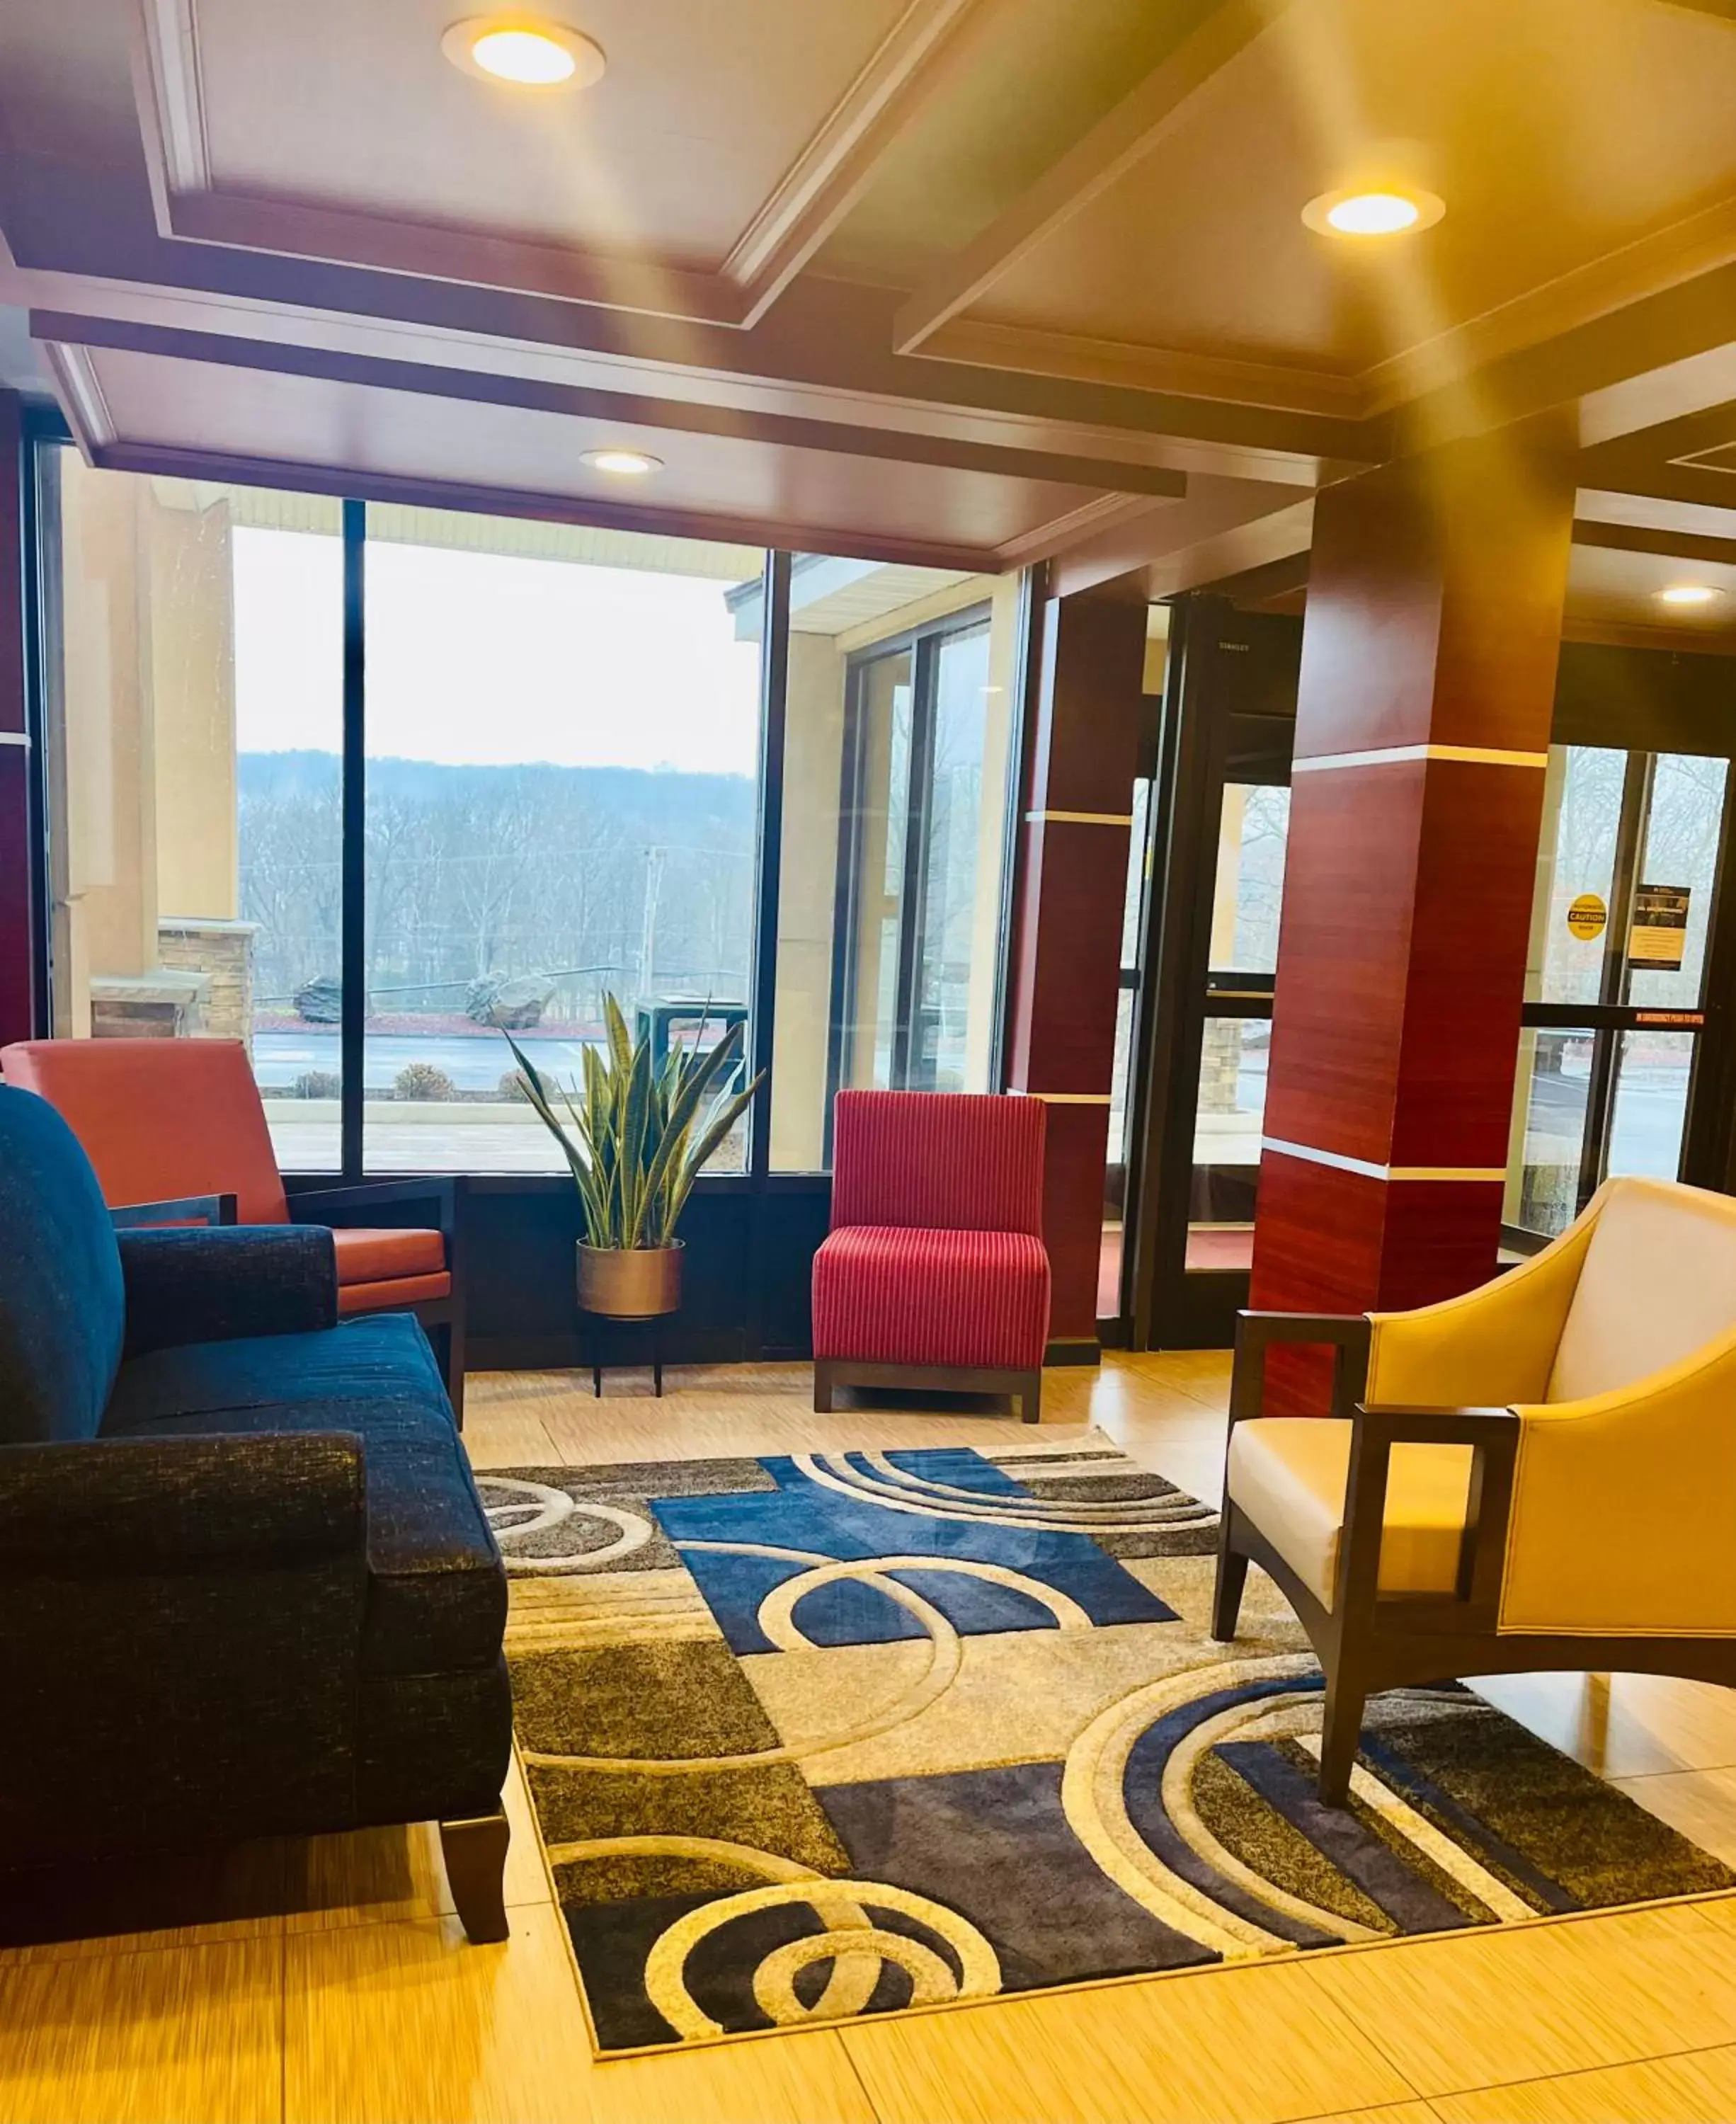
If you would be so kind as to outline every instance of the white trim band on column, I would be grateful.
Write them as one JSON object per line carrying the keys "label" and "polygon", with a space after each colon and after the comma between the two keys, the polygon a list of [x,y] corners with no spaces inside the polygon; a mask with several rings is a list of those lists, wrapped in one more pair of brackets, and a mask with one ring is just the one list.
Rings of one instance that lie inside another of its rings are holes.
{"label": "white trim band on column", "polygon": [[1536,753],[1443,745],[1423,744],[1294,759],[1291,774],[1352,768],[1436,760],[1543,769],[1548,765],[1548,752]]}
{"label": "white trim band on column", "polygon": [[21,731],[0,731],[0,746],[12,746],[28,750],[31,745],[29,734]]}
{"label": "white trim band on column", "polygon": [[1504,1168],[1470,1168],[1435,1167],[1400,1167],[1382,1164],[1277,1139],[1262,1138],[1262,1149],[1381,1181],[1502,1182],[1508,1177]]}
{"label": "white trim band on column", "polygon": [[1095,1094],[1038,1091],[1017,1087],[1009,1087],[1007,1095],[1028,1097],[1052,1104],[1109,1107],[1113,1102],[1113,1093]]}
{"label": "white trim band on column", "polygon": [[1025,815],[1025,823],[1075,823],[1131,827],[1132,814],[1117,815],[1060,810],[1028,811]]}

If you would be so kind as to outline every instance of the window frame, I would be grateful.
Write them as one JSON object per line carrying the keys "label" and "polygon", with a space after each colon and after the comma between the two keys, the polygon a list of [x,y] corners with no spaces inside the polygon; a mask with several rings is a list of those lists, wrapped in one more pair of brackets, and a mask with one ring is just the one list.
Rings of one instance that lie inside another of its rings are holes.
{"label": "window frame", "polygon": [[[1575,1215],[1583,1211],[1604,1177],[1612,1144],[1625,1036],[1635,1031],[1654,1031],[1687,1035],[1691,1049],[1676,1177],[1696,1184],[1725,1185],[1706,1173],[1717,1164],[1721,1115],[1714,1109],[1729,1096],[1722,1083],[1710,1082],[1709,1031],[1729,1036],[1716,1009],[1719,970],[1728,964],[1733,942],[1727,931],[1736,910],[1725,884],[1736,822],[1736,759],[1729,760],[1710,900],[1705,950],[1698,994],[1692,1003],[1640,1004],[1630,999],[1635,966],[1628,952],[1635,890],[1640,883],[1658,760],[1671,752],[1668,745],[1615,747],[1625,752],[1621,799],[1616,830],[1608,914],[1602,940],[1597,999],[1589,1003],[1524,1000],[1521,1033],[1550,1031],[1590,1033],[1592,1050],[1575,1194]],[[1502,1243],[1511,1252],[1528,1257],[1550,1243],[1551,1234],[1503,1219]],[[1516,1118],[1521,1158],[1524,1129]]]}
{"label": "window frame", "polygon": [[[753,909],[749,978],[750,1064],[764,1078],[750,1107],[746,1165],[741,1172],[701,1174],[694,1185],[708,1193],[802,1193],[830,1187],[831,1050],[824,1167],[812,1172],[771,1172],[769,1166],[793,552],[768,546],[758,588],[762,602]],[[339,1164],[314,1172],[285,1171],[289,1191],[416,1175],[370,1173],[365,1158],[366,687],[367,486],[341,495],[342,552],[341,670],[341,882]],[[34,1008],[39,1036],[50,1031],[55,967],[51,884],[53,848],[48,695],[58,637],[45,453],[77,446],[57,407],[26,407],[23,428],[26,675],[31,744],[33,941],[39,970]],[[850,656],[846,684],[854,691],[857,665],[903,646],[911,649],[924,675],[930,741],[939,643],[990,625],[992,604],[986,599]],[[481,1166],[454,1169],[452,1176],[484,1192],[540,1194],[571,1189],[564,1172],[507,1172]],[[1009,931],[1004,919],[997,936],[995,1048],[1000,1045]],[[328,494],[330,489],[299,486],[285,467],[285,477],[271,482],[234,477],[228,485]],[[1012,747],[1007,762],[1009,814],[1015,797],[1020,754]],[[923,863],[926,835],[917,834],[906,858]],[[584,529],[590,519],[576,510],[560,519]],[[438,505],[466,514],[463,495]],[[112,468],[148,478],[148,467]],[[1028,571],[1023,571],[1020,595],[1029,599]],[[916,910],[926,881],[917,877]]]}
{"label": "window frame", "polygon": [[[985,599],[850,653],[845,665],[845,713],[841,763],[827,1067],[826,1157],[830,1158],[830,1103],[839,1089],[851,1082],[855,1059],[856,1014],[848,1003],[857,990],[861,945],[861,848],[868,725],[865,698],[868,675],[874,665],[901,656],[910,658],[911,714],[910,745],[902,789],[904,826],[889,1088],[930,1090],[931,1084],[911,1081],[917,979],[929,885],[928,824],[934,796],[934,742],[941,651],[949,642],[988,632],[993,625],[991,604]],[[1009,748],[1009,787],[1019,771]],[[1007,939],[1003,924],[1000,956],[1004,962]]]}

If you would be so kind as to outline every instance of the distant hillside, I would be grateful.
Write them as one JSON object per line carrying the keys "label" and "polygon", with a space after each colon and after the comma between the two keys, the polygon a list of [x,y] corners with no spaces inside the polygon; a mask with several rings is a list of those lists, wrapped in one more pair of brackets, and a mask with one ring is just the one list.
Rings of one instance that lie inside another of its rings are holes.
{"label": "distant hillside", "polygon": [[[367,763],[365,950],[369,995],[382,1008],[452,1010],[473,978],[590,970],[562,980],[557,1008],[567,1017],[594,1015],[604,984],[622,993],[743,993],[750,956],[756,787],[748,777],[608,767],[450,765],[386,758]],[[341,761],[329,752],[242,754],[238,761],[242,914],[255,923],[257,993],[280,1003],[308,980],[336,978],[341,904]]]}
{"label": "distant hillside", "polygon": [[[640,820],[660,843],[680,839],[680,827],[727,826],[750,836],[755,815],[755,786],[751,777],[597,766],[452,764],[380,757],[367,762],[366,781],[370,801],[391,800],[413,805],[478,802],[484,809],[530,787],[562,811],[582,797],[623,820]],[[240,754],[237,764],[241,799],[307,798],[336,792],[341,764],[337,754],[311,750]]]}

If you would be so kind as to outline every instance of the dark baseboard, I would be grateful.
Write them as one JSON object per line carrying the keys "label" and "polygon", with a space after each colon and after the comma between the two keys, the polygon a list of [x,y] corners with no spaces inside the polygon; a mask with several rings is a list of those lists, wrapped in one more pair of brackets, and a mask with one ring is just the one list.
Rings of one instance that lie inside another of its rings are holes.
{"label": "dark baseboard", "polygon": [[[569,1332],[548,1335],[470,1336],[467,1346],[467,1370],[581,1370],[600,1360],[606,1370],[648,1369],[652,1358],[649,1332],[639,1328],[610,1328],[602,1338]],[[665,1366],[744,1363],[742,1335],[736,1330],[689,1330],[679,1333],[670,1330],[662,1337],[661,1360]]]}
{"label": "dark baseboard", "polygon": [[1097,1366],[1101,1363],[1102,1345],[1095,1336],[1086,1337],[1051,1339],[1046,1346],[1043,1360],[1045,1367]]}
{"label": "dark baseboard", "polygon": [[[543,1335],[470,1336],[467,1346],[467,1370],[473,1372],[496,1370],[564,1370],[586,1368],[600,1356],[606,1369],[647,1368],[652,1359],[648,1332],[628,1328],[606,1331],[601,1342],[572,1332]],[[745,1355],[741,1332],[727,1329],[669,1331],[663,1337],[662,1360],[666,1366],[807,1361],[812,1353],[808,1346],[769,1344],[757,1357]],[[1061,1338],[1047,1345],[1043,1362],[1047,1367],[1096,1366],[1101,1360],[1101,1346],[1095,1338]]]}

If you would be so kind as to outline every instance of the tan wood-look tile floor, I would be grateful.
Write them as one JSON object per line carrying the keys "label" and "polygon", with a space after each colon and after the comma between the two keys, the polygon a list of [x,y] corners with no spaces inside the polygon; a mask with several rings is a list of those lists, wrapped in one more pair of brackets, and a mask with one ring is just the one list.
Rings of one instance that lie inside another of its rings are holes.
{"label": "tan wood-look tile floor", "polygon": [[[1132,2124],[1132,2120],[1383,2120],[1383,2124],[1569,2124],[1736,2117],[1736,1900],[1710,1901],[1140,1981],[639,2059],[594,2063],[566,1944],[515,1773],[508,1943],[470,1949],[455,1924],[432,1830],[425,1827],[252,1847],[213,1880],[207,1922],[0,1953],[0,2121],[25,2124]],[[805,1366],[672,1370],[661,1403],[643,1374],[612,1373],[599,1403],[586,1374],[488,1374],[471,1379],[466,1440],[478,1466],[800,1450],[841,1439],[877,1446],[1032,1441],[1033,1433],[1000,1416],[886,1408],[816,1417]],[[1736,1693],[1640,1677],[1540,1676],[1484,1685],[1505,1708],[1736,1864]],[[1052,1371],[1045,1381],[1045,1443],[1094,1423],[1141,1460],[1204,1497],[1218,1495],[1228,1360],[1196,1353],[1108,1360],[1101,1373]]]}

